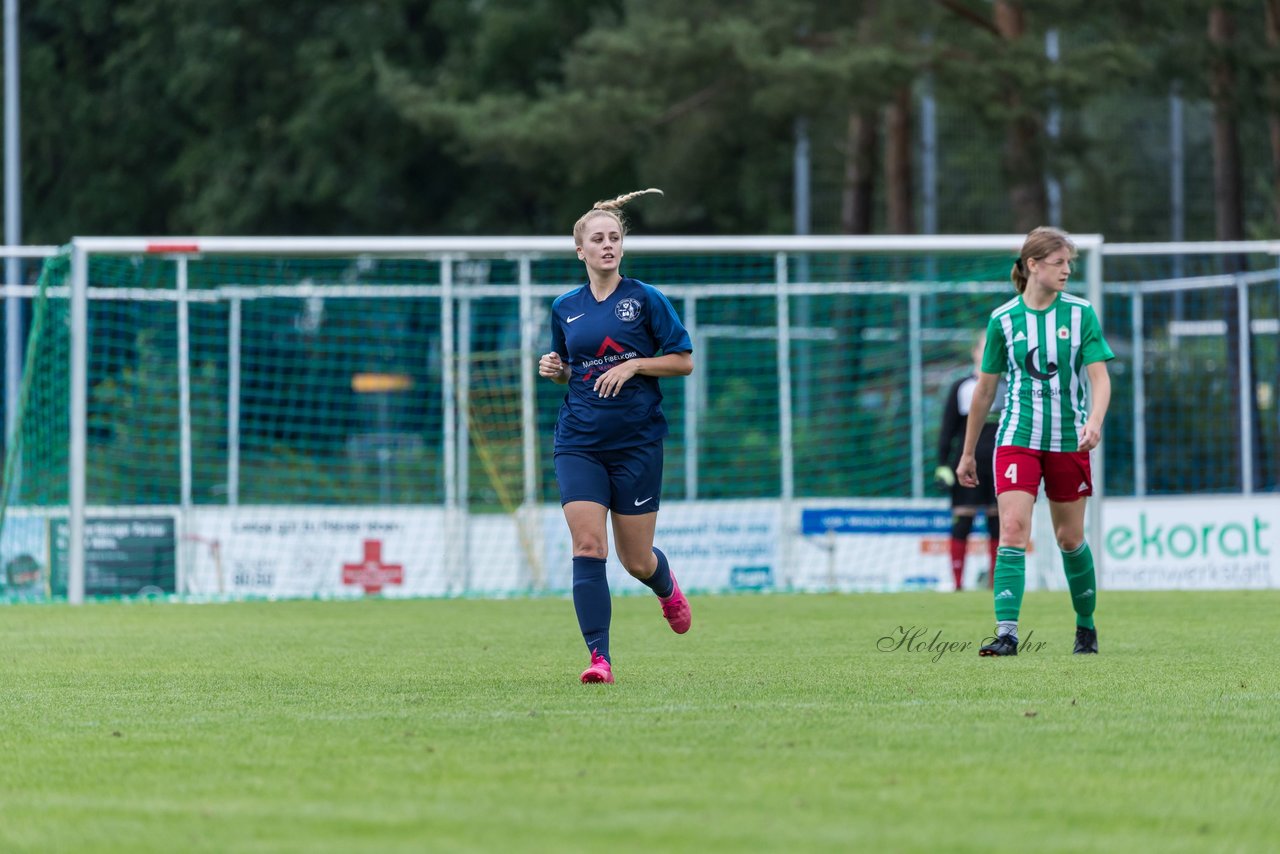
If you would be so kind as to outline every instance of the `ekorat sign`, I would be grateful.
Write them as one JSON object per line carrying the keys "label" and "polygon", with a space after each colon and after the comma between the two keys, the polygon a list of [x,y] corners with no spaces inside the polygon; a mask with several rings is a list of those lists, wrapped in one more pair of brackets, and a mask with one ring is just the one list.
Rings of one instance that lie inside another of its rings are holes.
{"label": "ekorat sign", "polygon": [[1263,588],[1280,586],[1280,556],[1277,552],[1277,530],[1280,526],[1280,497],[1217,497],[1209,498],[1108,498],[1104,504],[1105,587],[1109,589],[1218,589]]}

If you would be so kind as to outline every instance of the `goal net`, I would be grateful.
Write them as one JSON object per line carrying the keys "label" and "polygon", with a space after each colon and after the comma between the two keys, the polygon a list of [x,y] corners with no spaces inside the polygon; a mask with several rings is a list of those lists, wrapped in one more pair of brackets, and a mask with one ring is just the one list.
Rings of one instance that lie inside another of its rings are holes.
{"label": "goal net", "polygon": [[[563,389],[536,377],[536,357],[550,347],[550,304],[583,280],[569,239],[219,239],[164,244],[138,239],[82,239],[44,268],[30,334],[18,430],[7,450],[0,536],[8,595],[85,596],[178,595],[186,598],[525,595],[569,590],[571,555],[554,478],[551,435]],[[691,590],[890,590],[949,588],[949,502],[932,482],[945,391],[971,368],[970,349],[990,310],[1013,295],[1007,276],[1020,236],[959,238],[629,238],[624,273],[658,286],[671,301],[694,340],[695,374],[661,382],[668,425],[658,538]],[[967,570],[971,579],[985,568],[985,547],[976,538]],[[1072,288],[1087,296],[1101,285],[1096,266]],[[619,593],[634,587],[611,556],[609,572]],[[1100,242],[1085,237],[1083,272]]]}

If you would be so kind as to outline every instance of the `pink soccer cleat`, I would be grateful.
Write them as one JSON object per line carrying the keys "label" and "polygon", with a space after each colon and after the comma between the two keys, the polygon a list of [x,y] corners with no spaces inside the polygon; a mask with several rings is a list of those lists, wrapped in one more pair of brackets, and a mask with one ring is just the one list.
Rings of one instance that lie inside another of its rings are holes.
{"label": "pink soccer cleat", "polygon": [[691,625],[691,610],[687,599],[680,589],[673,573],[672,576],[673,590],[671,595],[665,598],[660,598],[663,615],[670,625],[673,631],[679,634],[687,633]]}
{"label": "pink soccer cleat", "polygon": [[581,675],[582,684],[597,683],[613,684],[615,680],[611,670],[610,662],[593,650],[591,664]]}

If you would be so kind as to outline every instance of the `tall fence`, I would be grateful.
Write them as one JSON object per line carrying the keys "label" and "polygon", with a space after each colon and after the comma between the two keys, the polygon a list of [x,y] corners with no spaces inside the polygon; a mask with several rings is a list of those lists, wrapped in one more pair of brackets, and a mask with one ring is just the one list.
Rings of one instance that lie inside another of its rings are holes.
{"label": "tall fence", "polygon": [[1125,358],[1117,363],[1118,383],[1115,415],[1108,433],[1109,492],[1124,495],[1273,492],[1280,488],[1280,413],[1275,396],[1280,387],[1280,285],[1276,243],[1240,242],[1205,244],[1114,244],[1106,247],[1106,331],[1113,344],[1123,345]]}
{"label": "tall fence", "polygon": [[[494,595],[564,591],[569,561],[550,457],[550,435],[563,389],[536,379],[536,355],[549,347],[549,303],[581,281],[581,267],[565,238],[391,240],[80,240],[48,267],[37,299],[19,441],[11,443],[0,559],[27,569],[7,585],[14,597],[175,593],[187,596]],[[701,589],[894,589],[944,586],[946,502],[930,483],[944,390],[968,368],[970,347],[989,310],[1010,295],[1007,273],[1021,236],[931,238],[629,238],[624,272],[659,286],[674,303],[694,341],[696,370],[690,378],[662,382],[669,424],[659,537],[683,562],[682,583]],[[1276,277],[1273,246],[1109,246],[1084,236],[1081,290],[1097,304],[1118,360],[1098,491],[1137,496],[1275,490]],[[1052,586],[1052,537],[1040,522],[1039,578]],[[1090,536],[1103,537],[1102,502],[1095,502]]]}

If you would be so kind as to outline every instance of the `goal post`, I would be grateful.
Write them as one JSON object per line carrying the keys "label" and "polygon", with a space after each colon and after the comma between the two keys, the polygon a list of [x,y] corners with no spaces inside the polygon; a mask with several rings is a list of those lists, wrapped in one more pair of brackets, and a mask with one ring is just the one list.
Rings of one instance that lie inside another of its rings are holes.
{"label": "goal post", "polygon": [[[583,280],[570,238],[84,238],[72,241],[68,277],[53,289],[67,304],[67,446],[65,516],[66,597],[78,603],[101,588],[86,583],[96,519],[159,520],[155,529],[178,542],[171,591],[180,595],[499,595],[567,590],[548,435],[561,391],[537,380],[535,355],[549,344],[549,302]],[[866,551],[868,541],[839,527],[814,535],[824,511],[888,509],[907,521],[946,504],[929,486],[939,383],[954,378],[987,312],[1011,293],[1007,272],[1025,236],[636,237],[627,238],[625,272],[658,286],[675,306],[695,342],[695,375],[663,384],[670,435],[659,534],[687,545],[687,562],[704,560],[698,542],[713,541],[721,556],[690,571],[695,589],[902,589],[931,574],[899,550]],[[1083,282],[1075,288],[1102,310],[1102,237],[1077,234]],[[347,546],[334,535],[288,539],[276,529],[275,552],[248,549],[264,523],[350,530],[366,545]],[[345,587],[306,575],[326,560],[338,560]],[[429,560],[433,582],[417,588],[407,582],[419,559]],[[126,436],[128,419],[144,413],[150,433]],[[404,538],[373,536],[379,525],[397,526]],[[1088,525],[1099,527],[1097,500]]]}

